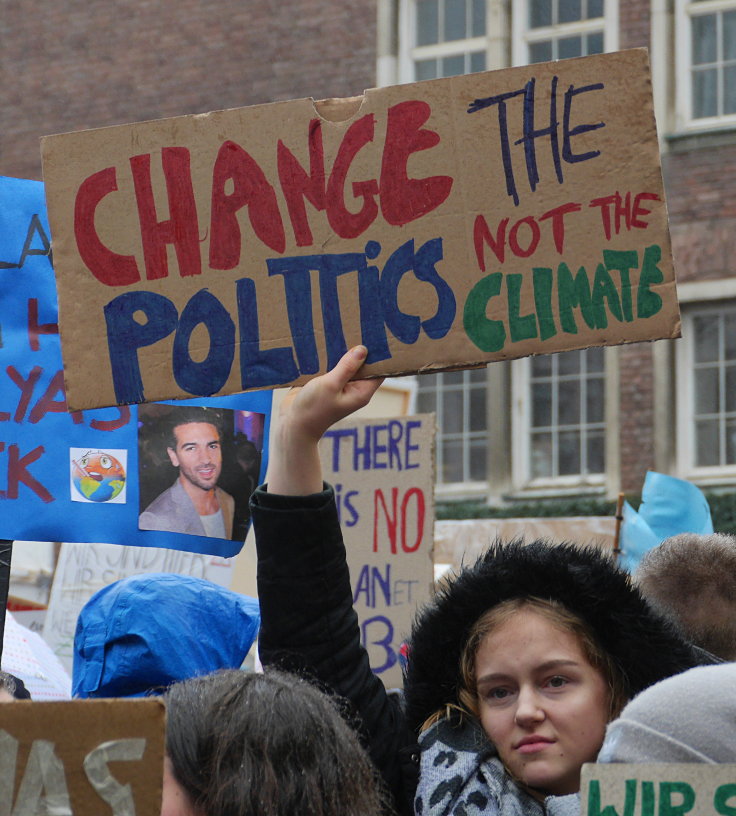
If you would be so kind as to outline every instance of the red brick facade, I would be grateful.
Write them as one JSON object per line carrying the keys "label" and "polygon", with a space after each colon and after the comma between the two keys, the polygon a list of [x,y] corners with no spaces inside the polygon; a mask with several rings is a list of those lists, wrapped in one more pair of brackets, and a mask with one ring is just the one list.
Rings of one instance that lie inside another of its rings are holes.
{"label": "red brick facade", "polygon": [[27,0],[6,0],[0,14],[0,175],[41,179],[39,138],[47,134],[294,98],[357,95],[375,84],[376,34],[376,6],[371,0],[300,0],[296,2],[225,0],[163,0],[113,4],[106,0],[64,0],[41,4]]}

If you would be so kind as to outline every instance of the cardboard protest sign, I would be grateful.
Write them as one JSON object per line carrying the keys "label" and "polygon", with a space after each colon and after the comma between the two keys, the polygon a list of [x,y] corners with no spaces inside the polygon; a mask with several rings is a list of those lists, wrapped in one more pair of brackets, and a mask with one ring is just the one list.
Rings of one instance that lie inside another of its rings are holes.
{"label": "cardboard protest sign", "polygon": [[[0,177],[0,371],[0,538],[34,541],[99,542],[173,548],[230,557],[238,552],[246,535],[248,495],[266,468],[271,392],[255,392],[211,400],[201,399],[146,407],[157,415],[143,418],[135,405],[69,413],[65,395],[57,319],[57,303],[42,183]],[[216,417],[222,433],[221,465],[217,485],[234,497],[227,533],[221,538],[195,534],[175,534],[171,528],[139,530],[139,514],[177,479],[177,471],[167,454],[166,422],[180,412],[207,405]],[[240,459],[246,443],[257,448],[257,476],[244,472]],[[86,341],[91,358],[96,356],[97,340],[91,334]],[[99,358],[93,365],[93,377],[104,365]]]}
{"label": "cardboard protest sign", "polygon": [[736,811],[736,764],[681,764],[587,764],[583,766],[581,782],[581,816],[674,816],[717,816],[732,816]]}
{"label": "cardboard protest sign", "polygon": [[85,544],[63,543],[61,548],[52,583],[47,610],[43,625],[43,637],[68,671],[73,672],[73,645],[78,615],[89,599],[103,587],[129,576],[147,573],[173,573],[205,579],[229,589],[232,575],[232,560],[212,557],[206,554],[160,548],[133,547],[94,543]]}
{"label": "cardboard protest sign", "polygon": [[69,405],[76,409],[177,397],[207,396],[299,382],[331,368],[349,346],[361,342],[369,348],[367,375],[388,375],[453,368],[540,353],[679,335],[679,319],[646,51],[640,49],[365,91],[363,97],[317,102],[306,99],[45,137],[42,150],[61,308],[60,321]]}
{"label": "cardboard protest sign", "polygon": [[149,698],[133,700],[92,700],[61,702],[43,702],[21,701],[0,705],[0,808],[1,815],[53,813],[57,816],[98,816],[102,813],[160,816],[164,749],[165,709],[161,700]]}
{"label": "cardboard protest sign", "polygon": [[326,432],[319,446],[324,478],[334,486],[347,553],[353,591],[353,602],[360,621],[362,641],[368,652],[372,669],[389,688],[402,685],[401,665],[405,657],[403,642],[408,635],[416,606],[429,599],[433,580],[432,550],[434,517],[434,449],[435,415],[417,415],[390,419],[351,420],[338,423]]}

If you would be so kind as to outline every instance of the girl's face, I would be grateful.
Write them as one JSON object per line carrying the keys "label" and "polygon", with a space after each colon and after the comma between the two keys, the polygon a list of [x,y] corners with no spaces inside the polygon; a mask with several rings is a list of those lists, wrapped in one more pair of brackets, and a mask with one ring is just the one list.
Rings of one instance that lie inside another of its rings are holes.
{"label": "girl's face", "polygon": [[575,635],[553,624],[534,610],[521,609],[484,638],[474,658],[480,721],[507,769],[520,782],[543,793],[559,795],[577,792],[580,786],[580,771],[583,763],[594,761],[603,740],[609,712],[610,693],[603,675],[588,662]]}

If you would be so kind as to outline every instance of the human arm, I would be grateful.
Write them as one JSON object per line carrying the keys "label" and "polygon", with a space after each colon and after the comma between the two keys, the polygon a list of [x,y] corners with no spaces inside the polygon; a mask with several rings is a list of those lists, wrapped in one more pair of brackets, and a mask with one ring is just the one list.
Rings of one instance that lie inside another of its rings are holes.
{"label": "human arm", "polygon": [[282,407],[281,427],[275,432],[271,449],[268,484],[254,492],[251,504],[258,559],[258,588],[262,621],[258,651],[264,666],[272,665],[310,675],[349,701],[360,722],[360,729],[372,757],[404,814],[411,813],[412,788],[416,781],[403,772],[400,757],[413,741],[396,698],[388,696],[380,679],[372,673],[361,639],[358,619],[352,604],[352,589],[333,490],[323,484],[317,442],[330,425],[366,404],[379,385],[376,381],[350,381],[366,357],[362,348],[356,356],[349,351],[334,370],[294,391]]}

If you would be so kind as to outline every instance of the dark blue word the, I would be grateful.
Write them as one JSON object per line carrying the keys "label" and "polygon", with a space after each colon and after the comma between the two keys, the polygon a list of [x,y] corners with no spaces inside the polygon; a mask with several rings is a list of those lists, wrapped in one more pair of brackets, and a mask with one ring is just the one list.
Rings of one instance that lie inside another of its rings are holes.
{"label": "dark blue word the", "polygon": [[[331,447],[331,460],[333,472],[337,472],[347,467],[353,471],[387,469],[399,471],[418,468],[420,463],[412,457],[421,447],[413,441],[413,432],[422,426],[420,420],[391,420],[382,424],[367,425],[362,428],[336,429],[328,430],[323,437]],[[347,461],[341,459],[341,454],[348,457]]]}
{"label": "dark blue word the", "polygon": [[558,77],[552,76],[549,97],[549,107],[548,124],[540,128],[535,127],[535,93],[536,79],[530,79],[523,88],[489,97],[474,100],[470,105],[467,112],[474,113],[488,107],[497,106],[502,159],[508,195],[512,197],[515,205],[519,206],[519,197],[514,173],[509,135],[507,101],[522,96],[522,137],[515,141],[514,145],[523,144],[527,177],[531,191],[534,192],[539,181],[536,147],[536,140],[542,137],[548,137],[552,160],[558,183],[563,184],[562,161],[572,164],[597,157],[601,151],[596,150],[575,154],[571,144],[572,137],[604,127],[605,123],[580,124],[576,126],[571,125],[573,100],[577,95],[605,88],[602,82],[576,88],[573,84],[564,93],[562,125],[562,144],[560,148],[557,93]]}
{"label": "dark blue word the", "polygon": [[[138,355],[139,349],[156,344],[174,333],[172,357],[173,374],[178,387],[189,394],[208,397],[222,390],[231,374],[236,346],[240,351],[240,383],[243,390],[283,385],[320,370],[320,359],[315,326],[314,304],[319,304],[327,368],[332,368],[348,348],[343,326],[338,278],[351,275],[356,285],[362,343],[368,348],[368,364],[391,358],[388,333],[405,345],[415,344],[422,332],[432,339],[442,339],[449,331],[456,315],[456,299],[452,289],[436,270],[436,265],[443,257],[442,238],[435,238],[416,249],[411,239],[390,254],[382,269],[368,263],[381,253],[381,245],[369,240],[363,253],[342,253],[291,257],[267,260],[268,275],[283,278],[283,294],[291,336],[291,345],[262,349],[256,283],[248,277],[236,281],[237,324],[221,301],[205,288],[193,295],[179,314],[172,300],[152,291],[128,291],[111,300],[104,308],[109,352],[116,398],[119,403],[138,403],[145,399]],[[427,319],[401,310],[398,303],[398,290],[403,277],[408,273],[433,288],[436,299],[436,312]],[[202,325],[209,335],[209,352],[204,360],[194,361],[189,352],[191,335]],[[313,298],[313,286],[316,279],[319,298]]]}

